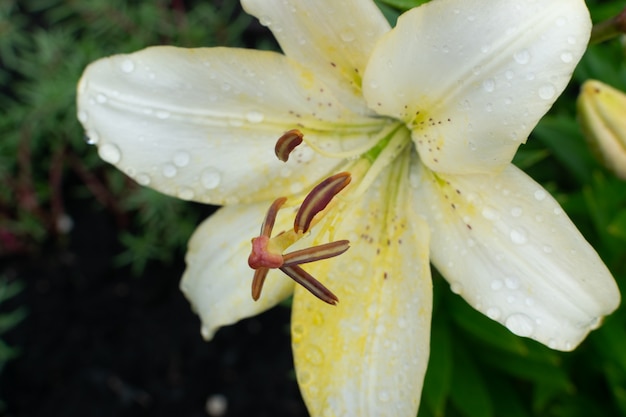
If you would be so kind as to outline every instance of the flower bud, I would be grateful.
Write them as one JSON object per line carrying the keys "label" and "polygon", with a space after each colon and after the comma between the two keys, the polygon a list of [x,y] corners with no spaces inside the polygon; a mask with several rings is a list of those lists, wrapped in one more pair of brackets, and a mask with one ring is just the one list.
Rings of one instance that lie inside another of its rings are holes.
{"label": "flower bud", "polygon": [[603,164],[619,178],[626,180],[626,94],[610,86],[595,80],[588,80],[583,85],[577,102],[579,121],[583,131],[590,145]]}

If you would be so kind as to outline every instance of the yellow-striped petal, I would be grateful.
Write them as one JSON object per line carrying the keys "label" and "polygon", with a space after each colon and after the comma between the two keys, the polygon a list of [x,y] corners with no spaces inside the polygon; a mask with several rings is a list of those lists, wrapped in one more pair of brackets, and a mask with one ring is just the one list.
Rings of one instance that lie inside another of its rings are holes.
{"label": "yellow-striped petal", "polygon": [[403,158],[405,162],[387,168],[361,198],[348,203],[332,222],[332,233],[337,238],[350,238],[350,249],[336,258],[304,265],[311,273],[339,297],[336,307],[323,303],[304,289],[296,286],[292,316],[292,339],[298,382],[311,416],[355,416],[364,417],[399,416],[414,417],[417,413],[429,352],[432,293],[428,256],[428,230],[424,221],[407,207],[405,194],[407,181],[406,162],[409,158]]}

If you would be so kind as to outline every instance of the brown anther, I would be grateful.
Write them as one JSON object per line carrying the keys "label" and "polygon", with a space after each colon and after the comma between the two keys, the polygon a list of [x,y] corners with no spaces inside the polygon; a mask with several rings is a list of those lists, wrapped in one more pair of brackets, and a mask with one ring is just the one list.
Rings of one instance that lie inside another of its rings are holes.
{"label": "brown anther", "polygon": [[278,211],[287,200],[285,197],[280,197],[273,202],[269,208],[263,223],[261,227],[261,233],[260,231],[261,236],[265,236],[270,237],[275,221]]}
{"label": "brown anther", "polygon": [[296,129],[292,129],[284,133],[278,140],[275,146],[275,153],[277,157],[280,161],[287,162],[290,154],[296,147],[302,143],[303,139],[303,134],[300,130]]}
{"label": "brown anther", "polygon": [[348,172],[341,172],[326,179],[316,186],[306,197],[296,215],[294,222],[294,231],[297,233],[306,233],[309,229],[311,223],[316,214],[325,209],[328,204],[332,199],[336,195],[350,183],[351,177]]}
{"label": "brown anther", "polygon": [[266,277],[269,271],[269,268],[260,268],[255,271],[252,284],[251,294],[254,301],[257,301],[260,297],[263,285]]}
{"label": "brown anther", "polygon": [[349,249],[349,240],[340,240],[338,241],[332,242],[296,251],[283,255],[283,265],[286,266],[298,265],[300,264],[314,262],[319,260],[326,259],[340,255]]}
{"label": "brown anther", "polygon": [[321,300],[329,304],[334,305],[338,302],[338,298],[329,290],[312,276],[297,265],[290,266],[282,266],[280,269],[295,281]]}

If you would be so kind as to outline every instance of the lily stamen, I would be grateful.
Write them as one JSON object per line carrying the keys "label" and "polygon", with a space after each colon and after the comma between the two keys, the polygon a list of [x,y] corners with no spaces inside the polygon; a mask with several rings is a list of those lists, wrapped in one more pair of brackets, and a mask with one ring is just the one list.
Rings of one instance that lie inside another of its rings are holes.
{"label": "lily stamen", "polygon": [[328,204],[332,199],[336,195],[351,182],[351,177],[349,173],[345,172],[341,172],[326,179],[316,186],[306,197],[296,215],[294,222],[294,231],[297,233],[305,233],[309,230],[311,222],[316,214],[325,209]]}
{"label": "lily stamen", "polygon": [[278,140],[275,146],[275,153],[278,159],[283,162],[287,162],[290,154],[296,147],[302,143],[303,139],[303,133],[297,129],[293,129],[284,133]]}
{"label": "lily stamen", "polygon": [[252,249],[248,259],[249,266],[255,270],[251,291],[252,298],[256,301],[260,296],[265,279],[270,269],[279,269],[322,301],[335,306],[339,299],[328,289],[311,275],[302,269],[299,265],[330,258],[340,255],[349,249],[349,240],[340,240],[306,248],[283,254],[283,250],[297,241],[308,231],[315,215],[325,209],[332,199],[336,195],[349,184],[351,178],[349,173],[343,172],[326,179],[319,184],[308,194],[296,215],[293,231],[281,232],[272,239],[271,235],[278,211],[286,201],[285,197],[278,198],[271,204],[261,227],[261,235],[252,239]]}

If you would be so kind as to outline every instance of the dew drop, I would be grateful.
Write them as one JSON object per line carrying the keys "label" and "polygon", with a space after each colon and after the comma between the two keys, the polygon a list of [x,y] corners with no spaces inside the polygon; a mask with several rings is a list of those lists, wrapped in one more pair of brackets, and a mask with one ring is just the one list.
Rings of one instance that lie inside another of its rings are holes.
{"label": "dew drop", "polygon": [[556,21],[556,25],[560,27],[564,26],[566,23],[566,19],[563,17],[558,17]]}
{"label": "dew drop", "polygon": [[324,356],[322,350],[318,347],[314,345],[310,345],[305,348],[304,356],[306,360],[310,363],[314,365],[321,365],[324,361]]}
{"label": "dew drop", "polygon": [[96,95],[96,101],[99,103],[105,103],[107,101],[107,97],[104,94],[100,93]]}
{"label": "dew drop", "polygon": [[391,398],[388,392],[386,391],[381,391],[378,395],[378,399],[382,402],[389,402]]}
{"label": "dew drop", "polygon": [[260,123],[264,120],[264,116],[261,112],[251,111],[246,114],[246,120],[251,123]]}
{"label": "dew drop", "polygon": [[501,280],[495,279],[497,280],[493,280],[490,285],[490,288],[495,291],[499,290],[503,287],[503,283]]}
{"label": "dew drop", "polygon": [[521,207],[513,207],[511,210],[511,215],[514,217],[519,217],[522,215],[523,211]]}
{"label": "dew drop", "polygon": [[509,80],[513,79],[514,77],[514,72],[509,70],[505,72],[505,77]]}
{"label": "dew drop", "polygon": [[485,92],[493,92],[495,89],[495,80],[491,78],[490,78],[483,81],[482,86]]}
{"label": "dew drop", "polygon": [[500,309],[496,307],[491,307],[493,308],[489,308],[486,313],[488,317],[494,320],[500,319],[501,313]]}
{"label": "dew drop", "polygon": [[214,189],[220,185],[221,179],[221,173],[214,169],[210,168],[203,171],[201,175],[201,182],[203,186],[207,189]]}
{"label": "dew drop", "polygon": [[355,36],[353,32],[349,31],[344,32],[340,33],[340,38],[345,42],[351,42],[355,40]]}
{"label": "dew drop", "polygon": [[488,112],[492,112],[493,111],[493,107],[492,103],[487,103],[485,106],[485,110]]}
{"label": "dew drop", "polygon": [[568,52],[563,52],[560,56],[561,60],[565,63],[569,63],[573,61],[573,57],[572,53]]}
{"label": "dew drop", "polygon": [[120,67],[123,72],[127,73],[131,73],[135,69],[135,65],[133,61],[129,59],[125,59],[121,64]]}
{"label": "dew drop", "polygon": [[163,176],[167,178],[172,178],[177,175],[177,170],[175,166],[171,164],[167,164],[163,166],[162,171]]}
{"label": "dew drop", "polygon": [[194,197],[194,193],[192,189],[188,188],[183,188],[179,189],[177,194],[180,199],[186,200],[190,200]]}
{"label": "dew drop", "polygon": [[453,282],[450,287],[452,292],[456,294],[461,294],[463,289],[463,285],[457,282]]}
{"label": "dew drop", "polygon": [[546,253],[552,253],[553,251],[553,250],[552,246],[548,245],[544,245],[542,248],[543,252]]}
{"label": "dew drop", "polygon": [[505,326],[513,333],[519,336],[527,337],[532,335],[534,331],[534,325],[532,319],[524,314],[520,313],[510,315],[505,322]]}
{"label": "dew drop", "polygon": [[541,201],[545,199],[547,194],[545,190],[537,190],[534,192],[534,196],[537,201]]}
{"label": "dew drop", "polygon": [[520,284],[519,278],[510,276],[505,278],[505,283],[506,287],[512,290],[515,290],[519,288]]}
{"label": "dew drop", "polygon": [[84,111],[82,110],[78,112],[77,116],[78,120],[82,123],[86,123],[88,120],[88,114]]}
{"label": "dew drop", "polygon": [[149,175],[144,173],[140,173],[134,178],[137,183],[143,186],[146,186],[150,184],[151,180],[150,176]]}
{"label": "dew drop", "polygon": [[179,167],[182,167],[187,166],[190,160],[190,156],[187,152],[183,151],[179,151],[174,154],[173,159],[174,164]]}
{"label": "dew drop", "polygon": [[105,161],[109,163],[114,164],[118,163],[121,159],[121,154],[120,150],[116,145],[109,143],[105,143],[99,147],[98,152],[99,156]]}
{"label": "dew drop", "polygon": [[499,218],[500,217],[498,211],[494,208],[489,206],[485,206],[482,210],[482,213],[483,217],[489,220],[495,220]]}
{"label": "dew drop", "polygon": [[525,244],[528,240],[526,231],[520,228],[516,229],[512,229],[510,233],[510,238],[513,243],[518,244]]}
{"label": "dew drop", "polygon": [[259,19],[259,23],[264,26],[268,27],[272,25],[272,21],[270,17],[266,15],[262,15]]}
{"label": "dew drop", "polygon": [[518,63],[523,65],[528,63],[530,60],[530,52],[526,49],[524,49],[519,51],[514,54],[514,60]]}
{"label": "dew drop", "polygon": [[548,100],[553,98],[556,93],[556,91],[553,85],[551,84],[544,84],[544,85],[540,87],[538,91],[539,97],[545,100]]}

